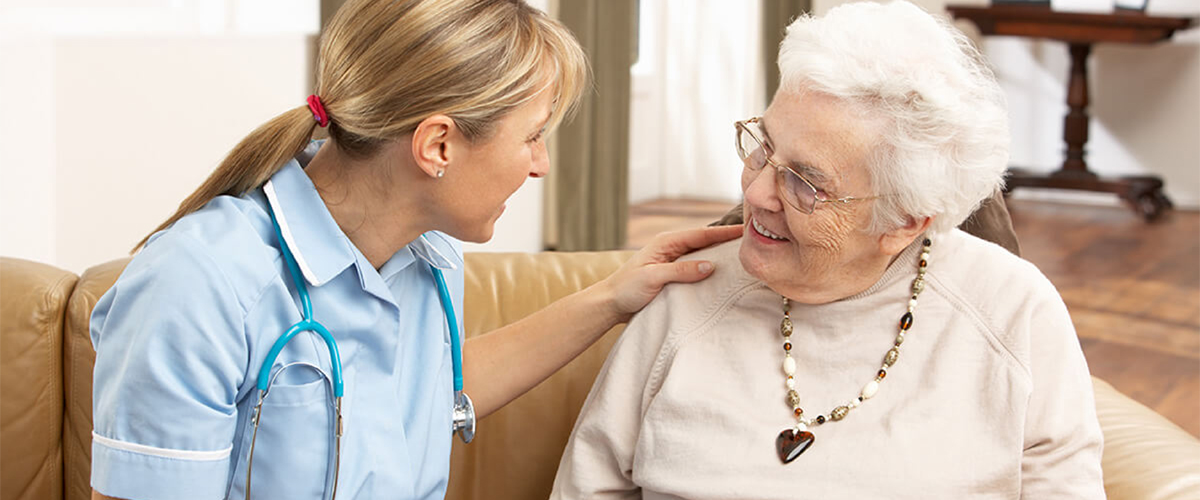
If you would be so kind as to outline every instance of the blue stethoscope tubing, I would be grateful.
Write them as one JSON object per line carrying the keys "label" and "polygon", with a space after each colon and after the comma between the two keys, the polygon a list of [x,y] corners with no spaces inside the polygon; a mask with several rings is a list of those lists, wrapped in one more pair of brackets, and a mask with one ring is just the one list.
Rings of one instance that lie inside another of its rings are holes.
{"label": "blue stethoscope tubing", "polygon": [[[344,385],[341,360],[337,344],[331,333],[320,323],[313,319],[313,311],[310,297],[298,265],[282,234],[281,228],[273,211],[268,210],[289,273],[293,281],[301,302],[302,320],[292,326],[274,342],[260,369],[256,385],[259,395],[253,416],[253,431],[247,466],[246,499],[250,498],[254,445],[261,416],[263,401],[269,392],[272,368],[279,355],[290,340],[300,333],[308,331],[314,332],[322,338],[329,352],[332,374],[331,379],[336,417],[334,431],[335,443],[333,475],[332,498],[336,498],[337,479],[340,467],[340,444],[343,431],[342,400],[344,393]],[[442,308],[449,328],[452,360],[454,397],[452,432],[456,434],[467,444],[473,439],[475,430],[475,416],[471,400],[463,391],[461,340],[450,294],[442,270],[430,265]]]}

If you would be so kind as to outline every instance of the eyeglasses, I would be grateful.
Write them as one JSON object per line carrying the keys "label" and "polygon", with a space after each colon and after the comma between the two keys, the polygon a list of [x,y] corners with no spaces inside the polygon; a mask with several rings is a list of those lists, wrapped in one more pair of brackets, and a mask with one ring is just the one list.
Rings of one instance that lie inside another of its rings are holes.
{"label": "eyeglasses", "polygon": [[777,169],[777,185],[779,196],[794,208],[807,214],[812,214],[819,203],[840,203],[844,204],[856,201],[876,199],[880,196],[829,198],[811,182],[793,169],[779,164],[770,158],[774,152],[761,138],[760,116],[735,122],[736,146],[739,157],[743,160],[746,170],[756,174],[768,163]]}

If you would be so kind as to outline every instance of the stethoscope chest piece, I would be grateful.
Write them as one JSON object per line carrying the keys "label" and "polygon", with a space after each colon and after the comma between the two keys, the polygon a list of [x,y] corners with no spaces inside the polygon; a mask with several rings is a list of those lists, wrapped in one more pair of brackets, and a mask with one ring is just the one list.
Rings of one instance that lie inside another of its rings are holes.
{"label": "stethoscope chest piece", "polygon": [[472,402],[468,396],[462,391],[456,391],[453,412],[453,433],[457,434],[464,443],[469,443],[473,440],[475,433],[476,417]]}

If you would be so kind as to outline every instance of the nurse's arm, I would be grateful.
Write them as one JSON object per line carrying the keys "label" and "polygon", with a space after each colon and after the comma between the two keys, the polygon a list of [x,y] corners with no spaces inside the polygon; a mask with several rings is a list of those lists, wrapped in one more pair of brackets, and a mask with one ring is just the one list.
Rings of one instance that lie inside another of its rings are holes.
{"label": "nurse's arm", "polygon": [[667,283],[700,281],[711,274],[713,263],[705,261],[674,262],[688,252],[738,237],[742,232],[741,225],[699,229],[663,234],[637,253],[612,275],[586,289],[563,298],[521,320],[486,334],[468,339],[464,347],[464,389],[471,397],[478,418],[483,418],[529,390],[564,366],[589,347],[613,326],[628,320],[658,294]]}
{"label": "nurse's arm", "polygon": [[94,500],[121,500],[123,499],[118,499],[114,497],[110,497],[102,494],[93,489],[91,499]]}

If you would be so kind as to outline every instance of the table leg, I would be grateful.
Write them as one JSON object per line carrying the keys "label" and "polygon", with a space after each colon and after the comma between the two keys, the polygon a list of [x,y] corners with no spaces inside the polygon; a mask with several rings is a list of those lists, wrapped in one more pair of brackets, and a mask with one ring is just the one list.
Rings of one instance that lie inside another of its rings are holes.
{"label": "table leg", "polygon": [[1163,183],[1158,176],[1138,176],[1109,179],[1100,178],[1088,169],[1084,157],[1088,138],[1089,118],[1087,111],[1090,96],[1088,87],[1087,60],[1090,54],[1091,44],[1083,43],[1070,43],[1071,66],[1066,95],[1068,112],[1064,119],[1063,139],[1066,144],[1066,156],[1060,169],[1048,175],[1033,174],[1016,168],[1010,168],[1005,193],[1020,187],[1034,187],[1092,191],[1114,193],[1147,221],[1155,220],[1165,210],[1172,208],[1172,204],[1162,191]]}
{"label": "table leg", "polygon": [[1063,138],[1066,144],[1066,156],[1061,169],[1056,175],[1079,176],[1095,179],[1096,175],[1088,170],[1084,157],[1084,148],[1088,139],[1089,117],[1086,109],[1089,103],[1089,95],[1087,69],[1087,62],[1092,45],[1084,43],[1070,43],[1069,48],[1071,59],[1070,76],[1068,81],[1067,96],[1068,112],[1064,119]]}

